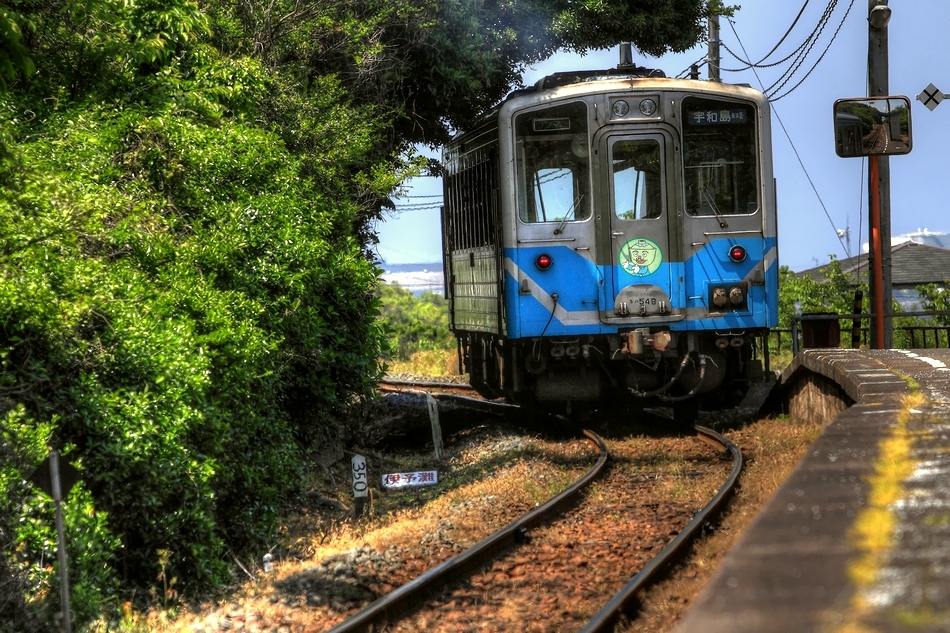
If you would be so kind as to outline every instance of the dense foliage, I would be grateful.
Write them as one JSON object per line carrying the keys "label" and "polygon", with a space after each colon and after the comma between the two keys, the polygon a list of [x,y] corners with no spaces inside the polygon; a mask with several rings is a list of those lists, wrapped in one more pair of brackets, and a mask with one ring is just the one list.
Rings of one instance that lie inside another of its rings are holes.
{"label": "dense foliage", "polygon": [[449,318],[447,301],[443,295],[430,292],[426,292],[417,297],[407,290],[397,285],[382,284],[380,288],[381,296],[381,312],[380,321],[386,332],[392,357],[399,360],[408,360],[419,351],[455,349],[455,339],[449,329]]}
{"label": "dense foliage", "polygon": [[[582,51],[629,39],[649,53],[686,49],[697,39],[704,16],[723,9],[717,0],[554,1],[432,0],[334,0],[202,3],[186,0],[9,0],[0,10],[0,549],[0,592],[30,600],[0,599],[0,630],[29,630],[32,616],[49,621],[58,607],[52,503],[24,480],[51,448],[60,449],[84,476],[65,503],[75,618],[85,624],[133,596],[161,599],[227,579],[231,553],[242,555],[273,538],[277,513],[297,492],[308,450],[346,436],[346,407],[370,395],[385,342],[378,315],[371,223],[404,179],[425,167],[411,152],[413,142],[439,143],[453,127],[464,126],[516,84],[520,69],[562,47]],[[408,331],[404,340],[410,346],[442,332]]]}
{"label": "dense foliage", "polygon": [[334,73],[356,104],[372,105],[390,125],[395,139],[417,143],[438,144],[446,139],[450,130],[463,128],[518,84],[524,68],[563,48],[583,53],[630,40],[638,50],[655,55],[688,49],[703,37],[707,15],[732,12],[718,0],[505,0],[326,0],[308,3],[284,1],[269,3],[245,2],[228,9],[227,20],[218,20],[234,27],[221,35],[228,38],[228,45],[244,52],[258,51],[267,64],[288,65],[305,85],[318,76]]}
{"label": "dense foliage", "polygon": [[[796,275],[786,266],[782,266],[779,271],[779,328],[790,328],[792,317],[806,313],[824,312],[842,314],[852,314],[854,306],[854,280],[842,271],[840,262],[832,255],[829,264],[819,270],[824,278],[819,280],[807,275]],[[866,284],[860,287],[866,296],[867,288]]]}
{"label": "dense foliage", "polygon": [[[867,314],[871,309],[867,282],[855,285],[855,278],[843,272],[839,261],[832,256],[827,266],[820,269],[822,278],[816,279],[806,275],[797,275],[784,266],[780,270],[779,300],[780,328],[790,328],[791,317],[807,313],[822,312],[840,314],[853,314],[855,309],[854,302],[855,291],[860,290],[863,294],[862,313]],[[933,326],[950,326],[950,317],[940,315],[919,317],[901,316],[906,310],[895,298],[891,304],[892,322],[892,344],[898,348],[908,348],[923,344],[924,338],[921,329],[928,329],[931,344],[941,341],[938,346],[947,345],[947,332],[937,333]],[[916,287],[921,301],[911,309],[922,311],[950,311],[950,289],[932,283]],[[865,345],[869,336],[870,321],[866,318],[860,321]],[[838,322],[843,331],[851,324],[851,320]],[[850,337],[841,336],[843,344],[851,344]]]}
{"label": "dense foliage", "polygon": [[[935,284],[928,284],[916,287],[922,298],[920,309],[926,311],[931,311],[950,312],[950,271],[948,271],[948,282],[942,287]],[[943,325],[950,325],[950,316],[944,315],[932,317],[936,323]]]}

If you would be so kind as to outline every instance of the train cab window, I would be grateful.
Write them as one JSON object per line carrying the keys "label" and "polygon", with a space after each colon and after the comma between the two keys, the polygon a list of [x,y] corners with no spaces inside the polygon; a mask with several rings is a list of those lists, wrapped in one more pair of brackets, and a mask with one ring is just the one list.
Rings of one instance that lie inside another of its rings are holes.
{"label": "train cab window", "polygon": [[638,139],[636,140],[620,140],[611,146],[611,195],[613,212],[618,219],[631,220],[659,218],[663,207],[663,185],[661,156],[659,141],[651,139]]}
{"label": "train cab window", "polygon": [[526,223],[558,222],[559,231],[566,222],[584,221],[591,216],[591,197],[589,193],[589,145],[586,103],[577,102],[519,114],[515,121],[517,157],[519,218]]}
{"label": "train cab window", "polygon": [[755,107],[751,104],[693,97],[683,99],[683,145],[686,209],[690,215],[713,215],[717,216],[755,213],[759,206]]}

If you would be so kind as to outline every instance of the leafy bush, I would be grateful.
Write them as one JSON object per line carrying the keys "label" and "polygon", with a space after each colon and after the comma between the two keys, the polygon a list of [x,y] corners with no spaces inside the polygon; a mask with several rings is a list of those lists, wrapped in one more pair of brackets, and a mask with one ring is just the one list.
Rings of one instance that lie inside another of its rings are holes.
{"label": "leafy bush", "polygon": [[0,191],[0,413],[4,417],[4,441],[20,447],[14,469],[5,472],[0,502],[6,509],[2,533],[19,544],[12,558],[15,576],[29,582],[30,594],[48,617],[57,606],[53,560],[51,503],[20,485],[51,445],[81,466],[85,482],[69,497],[67,516],[76,618],[87,622],[103,609],[114,611],[136,586],[165,594],[170,589],[189,591],[228,579],[227,550],[240,552],[274,537],[278,512],[298,491],[306,455],[314,444],[346,436],[346,407],[369,394],[378,376],[382,332],[375,320],[378,302],[373,293],[379,270],[366,259],[353,231],[356,205],[327,195],[310,179],[301,178],[301,163],[274,133],[234,118],[208,119],[206,113],[180,111],[173,99],[142,108],[118,101],[52,112],[38,130],[14,128],[3,173],[10,186]]}
{"label": "leafy bush", "polygon": [[455,349],[455,339],[449,329],[448,304],[443,295],[427,292],[417,297],[407,290],[395,284],[380,284],[381,307],[380,320],[387,334],[390,351],[394,359],[406,361],[416,352]]}
{"label": "leafy bush", "polygon": [[[950,311],[950,288],[946,287],[942,287],[935,284],[927,284],[916,287],[922,300],[921,307],[921,311]],[[942,325],[950,325],[950,316],[942,315],[932,317],[935,323]]]}
{"label": "leafy bush", "polygon": [[[825,278],[820,281],[808,276],[797,276],[786,266],[780,267],[779,278],[779,315],[780,327],[789,328],[792,316],[813,312],[829,312],[849,315],[853,311],[854,289],[852,285],[853,280],[841,270],[841,263],[832,255],[828,265],[819,270]],[[867,288],[864,284],[861,289],[866,293]]]}

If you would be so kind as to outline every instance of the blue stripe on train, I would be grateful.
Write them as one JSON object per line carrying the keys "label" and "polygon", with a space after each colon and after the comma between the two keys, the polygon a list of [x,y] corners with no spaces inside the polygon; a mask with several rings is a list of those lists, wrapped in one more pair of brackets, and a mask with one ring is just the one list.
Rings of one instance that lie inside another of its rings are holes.
{"label": "blue stripe on train", "polygon": [[[617,325],[600,323],[599,311],[611,270],[607,267],[595,265],[568,246],[506,248],[505,294],[508,337],[513,339],[542,336],[572,336],[616,333],[621,328],[629,328],[631,324]],[[719,282],[738,282],[745,278],[770,250],[775,249],[776,239],[746,238],[722,238],[710,243],[685,262],[665,263],[650,276],[631,278],[631,283],[655,283],[665,289],[671,276],[676,287],[679,279],[685,279],[685,307],[700,308],[705,305],[709,279]],[[742,329],[772,327],[777,324],[777,301],[778,267],[773,257],[773,263],[766,272],[763,285],[751,285],[749,299],[750,313],[734,314],[669,323],[671,329],[676,331]],[[749,253],[745,262],[737,263],[728,260],[728,249],[737,244],[742,245]],[[512,273],[516,266],[530,280],[528,289],[532,294],[521,294],[521,287]],[[555,262],[548,271],[539,271],[534,262],[539,254],[548,254]],[[551,295],[558,293],[558,316],[551,316]],[[674,306],[683,307],[684,297],[673,297]]]}

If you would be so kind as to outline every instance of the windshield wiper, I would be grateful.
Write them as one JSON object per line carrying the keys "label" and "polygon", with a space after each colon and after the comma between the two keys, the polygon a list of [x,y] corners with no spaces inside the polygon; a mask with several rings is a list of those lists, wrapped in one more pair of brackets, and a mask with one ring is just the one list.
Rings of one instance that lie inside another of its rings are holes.
{"label": "windshield wiper", "polygon": [[716,204],[714,197],[710,195],[708,189],[704,189],[702,192],[703,196],[706,201],[711,207],[719,222],[720,228],[727,228],[727,224],[723,216],[719,210]]}
{"label": "windshield wiper", "polygon": [[583,197],[583,194],[574,199],[572,205],[567,212],[557,227],[554,232],[555,235],[559,235],[562,233],[563,229],[566,224],[574,215],[575,210]]}

